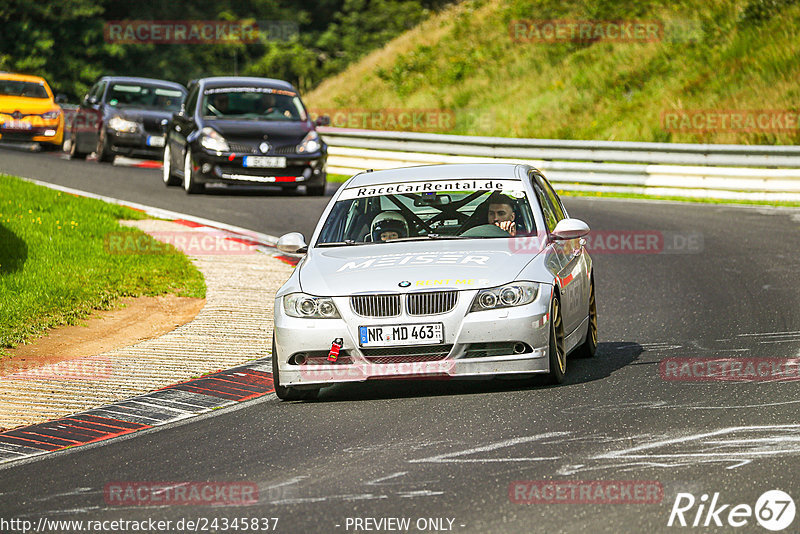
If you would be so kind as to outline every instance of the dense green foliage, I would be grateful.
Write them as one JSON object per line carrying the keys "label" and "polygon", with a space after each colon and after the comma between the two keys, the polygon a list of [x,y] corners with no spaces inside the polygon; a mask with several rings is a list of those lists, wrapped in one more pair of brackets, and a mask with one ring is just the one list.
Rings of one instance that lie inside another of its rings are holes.
{"label": "dense green foliage", "polygon": [[[710,126],[699,131],[670,127],[663,117],[699,112],[714,119],[714,113],[769,109],[798,117],[800,89],[800,3],[796,0],[660,0],[583,2],[579,0],[465,0],[430,19],[316,87],[305,99],[311,108],[349,110],[445,110],[454,117],[448,128],[423,130],[457,134],[569,139],[766,144],[797,144],[800,140],[800,127],[787,121],[785,129],[756,128],[748,132]],[[658,39],[623,42],[565,40],[547,42],[512,38],[515,21],[578,20],[579,21],[656,21],[663,29]]]}
{"label": "dense green foliage", "polygon": [[[349,63],[413,26],[428,16],[430,10],[440,7],[446,0],[199,0],[160,1],[72,0],[48,1],[6,0],[0,3],[0,70],[42,75],[48,79],[56,92],[66,94],[72,102],[81,97],[99,76],[108,74],[156,77],[187,83],[190,79],[212,75],[255,75],[287,79],[306,91],[325,77],[340,71]],[[298,24],[296,35],[289,39],[265,40],[256,43],[196,44],[119,44],[105,41],[104,29],[105,22],[126,20],[183,21],[279,21]]]}
{"label": "dense green foliage", "polygon": [[[117,220],[142,218],[142,213],[124,207],[62,193],[0,173],[0,356],[3,348],[12,346],[42,334],[47,329],[64,323],[73,324],[97,308],[108,308],[120,297],[174,293],[179,295],[201,298],[205,296],[205,284],[202,276],[186,256],[170,246],[160,244],[137,229],[121,226]],[[107,244],[110,237],[125,238],[129,236],[145,249],[164,251],[158,254],[117,253]]]}

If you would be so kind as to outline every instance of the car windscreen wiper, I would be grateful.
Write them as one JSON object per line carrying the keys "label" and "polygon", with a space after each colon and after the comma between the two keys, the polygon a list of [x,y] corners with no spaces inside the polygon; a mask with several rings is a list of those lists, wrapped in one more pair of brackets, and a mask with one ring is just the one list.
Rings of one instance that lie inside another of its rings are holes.
{"label": "car windscreen wiper", "polygon": [[394,239],[390,242],[403,242],[423,240],[436,239],[442,239],[446,240],[451,239],[473,239],[469,236],[451,235],[445,235],[433,233],[422,236],[411,237]]}
{"label": "car windscreen wiper", "polygon": [[361,245],[374,244],[370,242],[361,242],[347,239],[343,241],[337,242],[333,242],[319,243],[315,246],[320,247],[329,247],[342,246]]}

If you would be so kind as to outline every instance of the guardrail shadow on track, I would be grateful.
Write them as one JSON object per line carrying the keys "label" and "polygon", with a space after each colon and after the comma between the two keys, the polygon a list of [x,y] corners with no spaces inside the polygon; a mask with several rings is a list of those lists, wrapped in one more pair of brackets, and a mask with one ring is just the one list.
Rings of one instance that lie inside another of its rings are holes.
{"label": "guardrail shadow on track", "polygon": [[568,358],[567,373],[564,383],[558,386],[549,385],[546,375],[541,375],[520,379],[411,379],[379,380],[364,382],[337,384],[322,390],[316,402],[327,402],[397,398],[427,397],[476,394],[494,392],[505,392],[551,388],[591,382],[606,378],[616,371],[636,361],[644,350],[640,344],[633,342],[600,342],[595,357],[588,359],[579,359],[572,357]]}

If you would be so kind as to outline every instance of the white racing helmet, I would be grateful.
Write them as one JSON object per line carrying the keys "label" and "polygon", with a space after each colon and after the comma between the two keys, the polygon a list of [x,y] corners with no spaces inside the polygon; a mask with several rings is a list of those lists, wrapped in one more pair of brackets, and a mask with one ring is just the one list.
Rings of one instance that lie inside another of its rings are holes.
{"label": "white racing helmet", "polygon": [[409,231],[407,222],[403,216],[397,211],[386,211],[377,215],[373,220],[371,226],[371,233],[372,241],[377,242],[381,241],[380,237],[383,232],[390,231],[397,232],[400,238],[408,237]]}

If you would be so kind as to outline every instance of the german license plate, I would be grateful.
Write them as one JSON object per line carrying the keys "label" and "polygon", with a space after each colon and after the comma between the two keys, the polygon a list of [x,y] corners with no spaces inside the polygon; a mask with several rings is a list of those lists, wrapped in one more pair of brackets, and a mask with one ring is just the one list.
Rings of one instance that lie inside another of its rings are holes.
{"label": "german license plate", "polygon": [[160,147],[165,147],[165,138],[162,136],[147,136],[147,140],[146,142],[147,146]]}
{"label": "german license plate", "polygon": [[286,168],[286,157],[254,156],[246,156],[244,159],[243,166],[246,167],[269,168]]}
{"label": "german license plate", "polygon": [[432,323],[428,324],[394,325],[368,326],[359,326],[360,345],[364,347],[377,347],[386,346],[440,344],[444,342],[443,329],[443,323]]}
{"label": "german license plate", "polygon": [[3,129],[26,130],[30,130],[32,127],[31,123],[23,121],[17,120],[11,120],[3,123]]}

